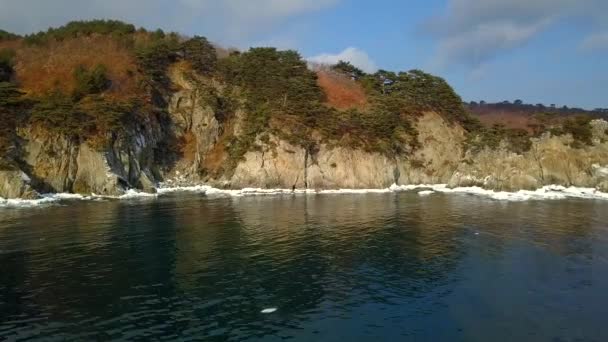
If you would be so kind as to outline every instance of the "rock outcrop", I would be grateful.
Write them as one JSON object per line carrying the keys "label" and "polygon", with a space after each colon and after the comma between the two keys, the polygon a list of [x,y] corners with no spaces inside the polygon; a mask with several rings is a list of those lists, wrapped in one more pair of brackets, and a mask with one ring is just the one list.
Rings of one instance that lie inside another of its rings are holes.
{"label": "rock outcrop", "polygon": [[225,138],[243,135],[245,113],[239,108],[230,120],[221,116],[214,99],[225,90],[213,81],[187,76],[178,69],[172,69],[169,75],[176,89],[166,97],[167,108],[166,117],[146,119],[125,136],[107,136],[101,147],[49,133],[38,127],[28,127],[18,130],[20,157],[14,170],[0,171],[0,198],[36,198],[39,193],[62,192],[118,196],[133,188],[152,193],[159,182],[173,181],[181,185],[207,183],[226,188],[297,188],[328,189],[351,188],[386,188],[392,185],[448,183],[450,187],[475,186],[504,191],[534,189],[550,184],[599,188],[608,192],[608,121],[592,120],[593,145],[575,148],[571,137],[546,135],[533,140],[531,150],[521,154],[512,153],[504,143],[497,149],[487,148],[477,152],[467,151],[467,134],[459,125],[450,123],[437,114],[428,112],[420,116],[415,124],[418,142],[417,147],[400,146],[407,153],[391,158],[379,153],[322,142],[312,149],[294,145],[272,134],[255,142],[256,148],[248,152],[227,172],[223,167],[227,157]]}
{"label": "rock outcrop", "polygon": [[608,147],[603,136],[594,136],[595,145],[581,148],[572,147],[573,140],[570,135],[558,136],[553,136],[546,134],[541,137],[533,140],[530,151],[520,154],[510,152],[504,144],[495,150],[487,149],[475,154],[468,154],[458,168],[448,183],[450,187],[469,186],[478,186],[499,191],[514,191],[522,189],[531,190],[546,185],[555,184],[567,186],[590,187],[605,189],[606,173],[606,166],[608,162]]}
{"label": "rock outcrop", "polygon": [[40,196],[30,185],[31,180],[26,174],[19,170],[15,171],[5,170],[7,171],[0,171],[0,197],[9,198],[13,198],[34,199]]}
{"label": "rock outcrop", "polygon": [[393,184],[397,184],[444,183],[448,181],[462,159],[463,150],[462,143],[465,139],[464,131],[460,127],[447,123],[436,113],[426,113],[419,120],[416,126],[422,147],[414,151],[409,158],[389,158],[381,154],[342,147],[333,147],[327,144],[322,144],[317,151],[310,152],[301,147],[294,146],[273,136],[261,151],[248,152],[242,162],[238,164],[233,176],[224,183],[235,188],[249,187],[272,188],[306,188],[323,189],[386,188]]}

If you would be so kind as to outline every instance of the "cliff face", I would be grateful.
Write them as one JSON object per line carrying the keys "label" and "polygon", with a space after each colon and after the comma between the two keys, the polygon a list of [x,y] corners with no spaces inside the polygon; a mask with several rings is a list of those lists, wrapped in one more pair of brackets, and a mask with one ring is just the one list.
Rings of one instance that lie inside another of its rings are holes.
{"label": "cliff face", "polygon": [[[67,192],[116,196],[122,194],[127,188],[137,188],[149,191],[154,191],[154,178],[151,173],[153,159],[146,136],[141,133],[134,133],[133,137],[121,140],[117,140],[100,150],[94,148],[85,143],[75,142],[65,137],[52,135],[42,130],[29,127],[19,132],[22,153],[19,172],[27,176],[29,185],[39,192]],[[4,197],[14,197],[0,193]]]}
{"label": "cliff face", "polygon": [[506,146],[502,145],[496,150],[485,149],[477,154],[468,153],[455,171],[448,183],[451,187],[466,186],[479,186],[493,190],[512,191],[523,189],[535,189],[544,185],[555,184],[567,186],[590,187],[595,187],[603,191],[607,190],[608,180],[608,145],[605,127],[608,123],[602,120],[596,120],[591,122],[593,134],[593,145],[580,148],[572,148],[572,136],[553,136],[546,134],[539,138],[533,139],[531,148],[527,153],[517,154],[508,151]]}
{"label": "cliff face", "polygon": [[409,157],[389,158],[381,154],[322,144],[318,151],[311,152],[273,137],[261,151],[248,152],[238,165],[232,178],[226,179],[225,183],[233,187],[290,188],[294,186],[301,188],[327,189],[386,188],[394,184],[444,183],[448,181],[462,158],[463,150],[464,132],[459,126],[451,126],[435,113],[427,113],[418,120],[416,127],[422,147],[413,151]]}
{"label": "cliff face", "polygon": [[382,154],[320,142],[313,150],[294,145],[272,134],[266,139],[256,138],[257,148],[248,152],[230,169],[224,167],[228,159],[226,148],[227,138],[243,135],[244,112],[239,109],[231,119],[223,119],[208,93],[222,94],[222,85],[200,79],[191,78],[178,70],[172,70],[169,75],[176,89],[167,96],[167,117],[143,122],[125,137],[107,137],[109,142],[100,148],[51,134],[40,128],[26,127],[18,130],[20,158],[15,169],[0,172],[0,198],[34,198],[40,193],[63,192],[117,196],[132,188],[153,193],[156,183],[167,182],[181,185],[207,183],[220,187],[301,188],[327,189],[348,188],[385,188],[393,185],[448,183],[450,187],[477,186],[498,190],[534,189],[549,184],[595,187],[608,192],[608,122],[597,120],[593,122],[593,145],[574,149],[569,135],[557,137],[546,135],[534,140],[530,150],[522,154],[511,153],[505,146],[492,150],[487,148],[475,153],[467,151],[466,132],[458,124],[450,124],[434,112],[427,112],[415,122],[419,147],[401,146],[405,155],[390,158]]}

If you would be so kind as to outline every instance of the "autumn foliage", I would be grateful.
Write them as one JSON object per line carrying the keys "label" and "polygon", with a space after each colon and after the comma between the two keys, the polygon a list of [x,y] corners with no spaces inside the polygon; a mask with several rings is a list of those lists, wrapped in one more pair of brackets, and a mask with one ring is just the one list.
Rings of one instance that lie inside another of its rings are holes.
{"label": "autumn foliage", "polygon": [[326,101],[328,105],[336,109],[342,110],[351,109],[357,109],[364,110],[367,104],[367,98],[363,87],[356,81],[342,74],[327,70],[321,70],[317,72],[319,85],[326,94]]}

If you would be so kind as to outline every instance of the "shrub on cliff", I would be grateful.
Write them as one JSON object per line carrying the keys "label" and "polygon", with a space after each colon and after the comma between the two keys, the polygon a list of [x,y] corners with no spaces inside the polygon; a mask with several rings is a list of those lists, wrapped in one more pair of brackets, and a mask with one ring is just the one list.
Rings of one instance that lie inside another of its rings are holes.
{"label": "shrub on cliff", "polygon": [[136,102],[111,100],[99,95],[89,95],[80,100],[58,91],[54,91],[36,99],[30,114],[30,122],[52,132],[75,139],[86,140],[94,139],[98,141],[100,136],[104,137],[109,134],[116,135],[126,132],[136,122],[135,118]]}
{"label": "shrub on cliff", "polygon": [[477,152],[486,147],[493,149],[498,148],[503,141],[510,151],[520,154],[529,151],[532,146],[531,137],[527,131],[522,129],[515,129],[507,128],[503,125],[499,124],[495,124],[490,128],[482,128],[474,133],[470,134],[468,143],[469,147],[472,151]]}
{"label": "shrub on cliff", "polygon": [[245,135],[232,145],[234,150],[231,154],[236,155],[250,148],[257,135],[269,130],[269,123],[272,118],[279,119],[291,118],[288,125],[284,125],[277,133],[283,133],[288,140],[305,145],[311,138],[308,131],[300,129],[304,126],[309,127],[314,127],[318,117],[324,114],[327,109],[323,104],[324,96],[316,81],[316,74],[308,69],[306,63],[296,51],[279,51],[273,48],[253,48],[243,53],[234,53],[219,62],[218,71],[220,76],[226,83],[236,86],[242,90],[248,116],[246,120]]}
{"label": "shrub on cliff", "polygon": [[99,64],[90,70],[82,66],[77,67],[73,74],[76,82],[73,95],[77,100],[87,95],[94,94],[98,94],[108,89],[111,83],[106,74],[106,68],[104,64]]}
{"label": "shrub on cliff", "polygon": [[0,82],[0,159],[9,155],[9,151],[14,145],[14,139],[15,129],[22,117],[23,112],[27,106],[27,102],[23,100],[23,93],[19,91],[14,84],[7,82]]}
{"label": "shrub on cliff", "polygon": [[9,82],[13,73],[14,61],[15,56],[16,52],[12,49],[0,49],[0,82]]}
{"label": "shrub on cliff", "polygon": [[562,124],[561,131],[556,133],[571,134],[574,140],[574,147],[579,148],[583,147],[585,145],[592,145],[592,140],[593,136],[592,132],[592,128],[590,124],[592,117],[585,115],[580,115],[573,118],[569,118]]}
{"label": "shrub on cliff", "polygon": [[85,113],[78,111],[72,97],[66,95],[58,91],[55,91],[37,99],[35,104],[32,109],[30,116],[31,122],[45,128],[58,133],[77,137],[82,135],[88,130],[84,127],[90,124],[90,118],[85,115]]}
{"label": "shrub on cliff", "polygon": [[168,66],[177,60],[177,53],[179,49],[179,43],[176,38],[167,39],[163,38],[159,38],[138,47],[136,51],[136,56],[139,69],[145,77],[150,86],[166,86],[170,83],[166,73]]}
{"label": "shrub on cliff", "polygon": [[349,62],[348,62],[341,60],[339,62],[331,67],[332,70],[343,74],[348,76],[352,79],[354,80],[358,80],[362,77],[366,75],[362,70],[356,67]]}
{"label": "shrub on cliff", "polygon": [[216,70],[217,56],[215,48],[209,42],[205,37],[196,36],[182,43],[181,48],[183,52],[183,58],[191,63],[194,69],[201,74],[208,74]]}
{"label": "shrub on cliff", "polygon": [[461,99],[453,90],[446,81],[441,78],[418,70],[397,73],[381,70],[374,74],[366,76],[361,81],[373,99],[392,111],[398,111],[403,114],[418,115],[426,111],[435,111],[451,122],[462,122],[468,119],[468,114],[465,110]]}

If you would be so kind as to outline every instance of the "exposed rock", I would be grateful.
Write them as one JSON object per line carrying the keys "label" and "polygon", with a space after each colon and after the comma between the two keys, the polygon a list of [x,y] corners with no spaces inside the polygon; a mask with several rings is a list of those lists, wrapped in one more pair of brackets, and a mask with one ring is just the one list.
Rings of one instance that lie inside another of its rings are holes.
{"label": "exposed rock", "polygon": [[322,145],[320,150],[315,156],[309,156],[307,163],[307,178],[308,187],[316,189],[331,189],[380,188],[386,188],[397,181],[395,174],[396,165],[395,162],[382,155],[375,153],[370,153],[358,150],[343,148],[329,148],[325,145]]}
{"label": "exposed rock", "polygon": [[604,181],[599,184],[598,185],[596,188],[597,189],[600,191],[608,193],[608,181]]}
{"label": "exposed rock", "polygon": [[520,155],[508,151],[505,145],[496,150],[486,149],[474,155],[467,155],[466,162],[461,164],[449,183],[450,187],[465,186],[481,186],[489,189],[509,191],[524,189],[535,189],[544,185],[555,184],[569,186],[594,187],[604,178],[600,177],[604,169],[600,167],[600,163],[608,161],[608,146],[604,143],[579,149],[572,148],[572,137],[566,135],[557,137],[546,134],[540,138],[534,140],[530,151]]}
{"label": "exposed rock", "polygon": [[290,188],[294,186],[298,188],[326,189],[347,188],[386,188],[395,182],[394,172],[395,164],[387,158],[379,154],[344,148],[331,148],[326,145],[322,145],[319,151],[314,154],[272,136],[268,145],[260,151],[248,152],[244,157],[244,161],[239,163],[230,181],[230,186],[236,188],[250,187],[273,188]]}
{"label": "exposed rock", "polygon": [[213,81],[189,76],[177,68],[170,70],[170,77],[177,90],[166,97],[169,108],[162,118],[147,118],[125,136],[107,136],[105,145],[93,148],[90,143],[71,139],[32,127],[18,130],[21,154],[17,163],[20,169],[0,172],[0,197],[32,198],[43,192],[69,192],[117,196],[132,188],[153,193],[160,180],[183,186],[205,182],[225,187],[338,189],[343,188],[386,188],[392,185],[447,183],[450,187],[477,186],[500,191],[530,190],[551,184],[570,186],[594,187],[608,192],[608,123],[603,120],[592,120],[593,146],[574,148],[572,137],[546,135],[533,140],[530,151],[520,154],[511,152],[505,144],[494,150],[488,148],[474,153],[466,150],[466,132],[458,125],[449,123],[437,114],[430,112],[419,117],[415,124],[419,147],[399,146],[406,153],[391,158],[379,153],[329,144],[314,136],[318,143],[314,149],[308,149],[288,143],[274,135],[256,141],[254,150],[248,152],[227,173],[222,164],[227,161],[226,142],[243,134],[247,113],[238,108],[229,119],[224,118],[213,101],[224,89]]}
{"label": "exposed rock", "polygon": [[[448,181],[461,160],[463,151],[461,142],[465,139],[464,131],[460,127],[449,124],[435,113],[427,113],[420,118],[417,124],[422,147],[415,152],[412,159],[392,159],[378,153],[372,153],[361,150],[341,147],[333,147],[323,143],[315,153],[309,153],[303,148],[291,145],[272,136],[269,143],[259,151],[248,152],[244,157],[244,161],[239,163],[232,178],[229,182],[230,186],[236,188],[249,187],[290,188],[294,185],[298,188],[327,189],[350,188],[386,188],[393,184],[439,183]],[[412,161],[418,162],[414,167]],[[257,145],[265,145],[258,141]]]}
{"label": "exposed rock", "polygon": [[171,129],[177,139],[183,141],[181,148],[182,155],[172,171],[173,175],[177,172],[193,180],[200,179],[200,172],[203,168],[206,156],[216,144],[221,133],[220,124],[212,107],[207,103],[209,92],[221,91],[220,87],[211,81],[197,79],[193,76],[189,77],[177,68],[172,68],[171,73],[171,79],[180,89],[171,96],[168,111],[172,120]]}
{"label": "exposed rock", "polygon": [[428,112],[419,118],[416,124],[416,128],[418,132],[418,140],[421,147],[413,152],[413,156],[407,159],[401,160],[398,164],[399,179],[398,184],[429,184],[446,183],[449,181],[463,159],[464,151],[463,144],[466,138],[464,129],[456,125],[451,125],[442,118],[437,113]]}
{"label": "exposed rock", "polygon": [[[286,142],[280,140],[273,136],[269,139],[269,145],[264,147],[259,151],[254,151],[246,153],[243,161],[238,164],[231,179],[229,181],[230,186],[234,188],[254,187],[269,188],[290,188],[294,185],[299,188],[305,188],[305,166],[306,152],[303,148],[294,146]],[[259,140],[256,144],[260,145]]]}
{"label": "exposed rock", "polygon": [[608,121],[606,121],[601,119],[597,119],[590,122],[592,133],[592,139],[595,145],[597,145],[607,141],[608,139]]}
{"label": "exposed rock", "polygon": [[12,199],[13,198],[34,199],[40,196],[30,185],[30,178],[26,174],[18,170],[16,171],[0,171],[0,197]]}

